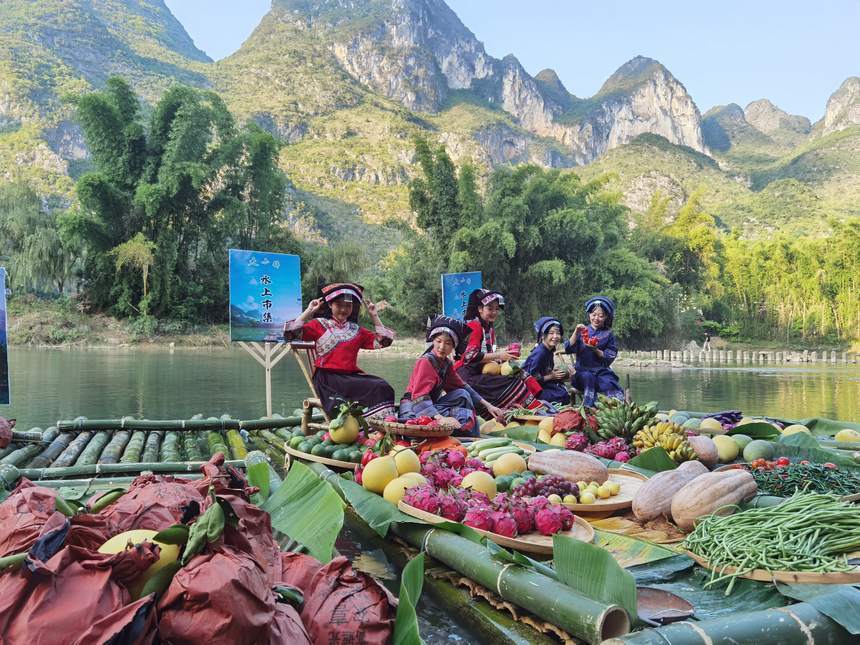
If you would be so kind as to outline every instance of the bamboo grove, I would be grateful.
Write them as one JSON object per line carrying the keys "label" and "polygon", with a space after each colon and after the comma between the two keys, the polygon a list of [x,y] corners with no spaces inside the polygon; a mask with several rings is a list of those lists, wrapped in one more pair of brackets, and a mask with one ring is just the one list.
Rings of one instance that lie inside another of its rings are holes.
{"label": "bamboo grove", "polygon": [[301,253],[304,297],[309,300],[321,283],[347,279],[362,281],[377,300],[389,301],[391,322],[403,332],[418,332],[428,312],[439,310],[439,273],[481,270],[485,283],[505,292],[512,304],[502,322],[507,335],[526,336],[535,317],[550,314],[579,321],[582,302],[597,291],[609,294],[619,302],[615,331],[628,347],[641,347],[699,337],[705,329],[731,339],[840,344],[860,339],[860,218],[830,222],[828,237],[792,237],[778,234],[746,240],[719,225],[693,193],[677,212],[670,212],[668,199],[655,194],[647,213],[633,213],[601,181],[583,182],[573,170],[548,170],[534,166],[500,167],[486,176],[466,161],[457,166],[443,148],[417,140],[415,175],[408,188],[414,224],[396,223],[398,244],[382,257],[372,257],[356,242],[301,243],[290,234],[284,216],[290,181],[277,166],[279,142],[253,125],[238,126],[216,93],[176,86],[146,114],[126,82],[112,77],[104,90],[77,98],[77,115],[93,158],[89,171],[78,178],[74,205],[67,209],[45,200],[21,183],[0,184],[0,249],[14,293],[74,293],[90,310],[138,320],[220,323],[227,318],[226,249],[231,247]]}

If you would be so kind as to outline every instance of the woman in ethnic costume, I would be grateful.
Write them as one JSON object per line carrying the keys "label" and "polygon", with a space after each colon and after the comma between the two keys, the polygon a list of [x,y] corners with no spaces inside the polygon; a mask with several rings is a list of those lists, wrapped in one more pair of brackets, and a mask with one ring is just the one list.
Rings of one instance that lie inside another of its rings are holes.
{"label": "woman in ethnic costume", "polygon": [[484,366],[489,363],[499,363],[510,360],[516,360],[519,355],[519,347],[510,346],[502,350],[496,350],[494,323],[504,306],[504,297],[499,292],[483,289],[477,289],[470,294],[465,316],[466,324],[471,331],[466,348],[460,355],[455,363],[455,368],[462,379],[476,390],[478,394],[495,406],[504,409],[519,407],[536,408],[542,405],[533,395],[541,388],[531,377],[524,378],[523,374],[504,376],[497,374],[483,373]]}
{"label": "woman in ethnic costume", "polygon": [[327,414],[332,417],[343,400],[355,401],[366,407],[365,417],[394,415],[394,390],[386,381],[379,377],[365,373],[358,368],[357,361],[359,350],[385,348],[393,343],[394,333],[381,323],[375,304],[369,300],[364,303],[375,327],[373,332],[358,325],[359,310],[363,300],[363,286],[351,283],[336,283],[323,287],[321,298],[312,300],[305,311],[296,319],[285,323],[284,336],[286,341],[296,340],[315,341],[317,357],[314,365],[313,384]]}
{"label": "woman in ethnic costume", "polygon": [[587,300],[585,309],[590,325],[578,324],[570,339],[564,346],[566,353],[576,353],[575,371],[573,382],[574,386],[583,393],[584,405],[591,408],[596,404],[597,394],[603,394],[610,397],[624,399],[624,393],[617,376],[610,368],[618,353],[616,339],[611,329],[614,317],[615,305],[609,297],[599,296]]}
{"label": "woman in ethnic costume", "polygon": [[551,317],[542,317],[535,322],[534,327],[537,339],[536,345],[529,354],[523,365],[523,370],[535,378],[542,388],[537,396],[541,401],[564,404],[570,403],[570,397],[564,385],[569,376],[568,370],[556,369],[554,355],[563,337],[563,327],[560,321]]}
{"label": "woman in ethnic costume", "polygon": [[462,353],[465,349],[471,330],[463,321],[441,315],[428,320],[426,339],[431,345],[417,361],[405,393],[400,403],[400,420],[404,421],[421,416],[429,416],[457,428],[456,435],[479,436],[475,410],[480,406],[486,407],[487,412],[498,420],[503,421],[504,412],[486,401],[472,388],[462,380],[455,370],[451,357],[455,350]]}

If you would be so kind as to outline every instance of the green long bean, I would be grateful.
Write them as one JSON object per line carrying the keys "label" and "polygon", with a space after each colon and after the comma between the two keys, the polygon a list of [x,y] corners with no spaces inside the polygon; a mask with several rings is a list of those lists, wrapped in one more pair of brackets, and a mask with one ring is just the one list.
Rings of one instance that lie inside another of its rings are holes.
{"label": "green long bean", "polygon": [[849,564],[845,554],[860,547],[860,507],[841,501],[837,495],[799,492],[777,506],[752,509],[726,516],[711,515],[701,519],[685,541],[686,548],[707,561],[712,570],[711,577],[706,586],[728,581],[726,595],[730,594],[737,578],[754,570],[829,573],[852,571],[855,567]]}

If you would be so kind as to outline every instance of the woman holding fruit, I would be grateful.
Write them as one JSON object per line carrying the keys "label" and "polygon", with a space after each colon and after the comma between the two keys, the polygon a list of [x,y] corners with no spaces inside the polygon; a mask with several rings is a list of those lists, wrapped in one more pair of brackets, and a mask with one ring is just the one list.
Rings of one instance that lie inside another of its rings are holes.
{"label": "woman holding fruit", "polygon": [[456,429],[454,434],[478,436],[475,409],[482,405],[494,418],[504,421],[504,412],[483,399],[475,390],[465,383],[455,370],[451,357],[455,350],[463,351],[467,345],[467,339],[471,332],[470,327],[462,321],[445,316],[437,316],[428,321],[426,339],[430,346],[416,363],[404,396],[400,403],[400,420],[409,423],[428,424],[434,421],[452,426]]}
{"label": "woman holding fruit", "polygon": [[578,324],[570,338],[564,345],[566,353],[576,353],[575,371],[572,384],[583,393],[584,405],[593,408],[599,393],[610,397],[623,399],[624,393],[617,376],[610,368],[618,353],[616,339],[611,329],[614,317],[615,307],[614,303],[609,297],[597,296],[586,301],[585,309],[589,325]]}
{"label": "woman holding fruit", "polygon": [[523,364],[523,370],[535,378],[542,388],[537,396],[540,400],[553,403],[569,404],[570,397],[564,385],[569,376],[568,370],[555,368],[555,353],[563,337],[563,326],[559,320],[551,317],[542,317],[536,321],[534,327],[537,337],[537,342]]}
{"label": "woman holding fruit", "polygon": [[[322,287],[321,298],[313,299],[299,317],[284,324],[285,341],[297,340],[314,341],[317,355],[314,365],[313,384],[327,414],[333,417],[339,405],[346,400],[358,402],[366,408],[365,417],[394,415],[394,390],[386,381],[379,377],[365,373],[358,368],[357,359],[360,349],[378,349],[392,345],[394,333],[381,323],[375,303],[363,299],[363,287],[353,283],[337,283]],[[372,332],[358,325],[359,308],[363,302],[375,328]]]}
{"label": "woman holding fruit", "polygon": [[533,395],[540,390],[540,386],[532,377],[526,376],[521,372],[505,376],[501,374],[501,364],[507,361],[516,361],[520,353],[519,344],[512,344],[501,350],[496,349],[494,324],[505,304],[503,295],[499,292],[485,289],[476,289],[470,294],[465,316],[470,333],[465,349],[459,353],[455,365],[457,372],[464,382],[468,384],[482,397],[496,407],[506,409],[517,407],[536,408],[542,405]]}

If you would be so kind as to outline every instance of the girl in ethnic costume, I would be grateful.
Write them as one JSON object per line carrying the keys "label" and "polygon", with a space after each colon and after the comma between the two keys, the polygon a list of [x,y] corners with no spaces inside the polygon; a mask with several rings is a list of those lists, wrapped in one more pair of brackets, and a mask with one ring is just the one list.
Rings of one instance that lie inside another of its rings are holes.
{"label": "girl in ethnic costume", "polygon": [[583,393],[585,407],[594,407],[598,393],[615,398],[624,399],[624,393],[617,376],[610,368],[618,353],[616,340],[611,328],[614,318],[615,304],[609,297],[598,296],[587,300],[585,307],[589,322],[588,326],[581,324],[577,325],[570,339],[564,346],[566,353],[576,353],[575,371],[573,382],[574,386]]}
{"label": "girl in ethnic costume", "polygon": [[437,316],[428,322],[426,339],[431,345],[416,363],[404,396],[400,403],[400,420],[404,421],[421,416],[429,416],[458,428],[455,434],[479,436],[476,420],[476,409],[481,405],[496,419],[503,421],[504,413],[481,397],[476,391],[464,382],[455,370],[451,356],[456,351],[464,352],[471,330],[464,322],[445,316]]}
{"label": "girl in ethnic costume", "polygon": [[542,389],[537,395],[540,400],[548,402],[564,404],[570,403],[570,397],[564,385],[569,376],[568,370],[556,369],[554,355],[563,337],[563,327],[560,321],[551,317],[541,317],[534,325],[537,338],[537,343],[524,362],[523,370],[530,374],[540,384]]}
{"label": "girl in ethnic costume", "polygon": [[327,414],[333,416],[342,400],[356,401],[366,407],[365,417],[394,415],[394,390],[384,379],[362,372],[357,365],[359,349],[378,349],[392,345],[394,333],[381,323],[375,303],[368,300],[364,303],[375,327],[374,333],[357,324],[364,288],[354,283],[336,283],[323,287],[321,298],[312,300],[305,311],[296,319],[285,323],[284,336],[286,341],[296,340],[315,341],[317,355],[314,365],[313,384]]}
{"label": "girl in ethnic costume", "polygon": [[471,386],[485,399],[499,408],[506,409],[517,407],[536,408],[542,405],[533,395],[541,389],[532,377],[524,378],[522,373],[512,376],[502,376],[498,374],[483,373],[484,366],[489,363],[499,363],[510,360],[516,360],[519,355],[519,347],[510,346],[502,350],[496,350],[494,323],[500,312],[504,307],[504,297],[499,292],[483,289],[477,289],[470,294],[465,316],[467,325],[471,331],[466,348],[455,363],[455,368],[462,379]]}

